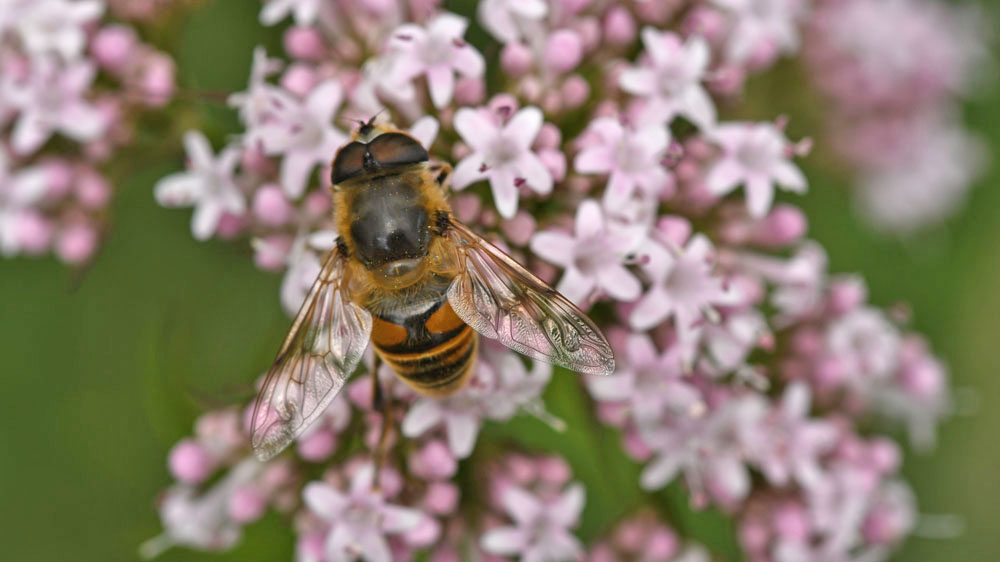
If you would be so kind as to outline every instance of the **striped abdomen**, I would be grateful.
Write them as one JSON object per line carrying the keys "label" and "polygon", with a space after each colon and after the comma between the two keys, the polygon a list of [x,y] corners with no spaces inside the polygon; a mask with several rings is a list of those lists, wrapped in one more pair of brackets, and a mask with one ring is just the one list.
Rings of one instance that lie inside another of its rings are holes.
{"label": "striped abdomen", "polygon": [[447,300],[446,295],[442,292],[438,294],[428,294],[424,302],[409,303],[393,310],[378,310],[373,316],[372,342],[377,353],[406,383],[419,392],[434,396],[445,396],[453,393],[464,385],[474,365],[478,342],[478,335],[455,314]]}

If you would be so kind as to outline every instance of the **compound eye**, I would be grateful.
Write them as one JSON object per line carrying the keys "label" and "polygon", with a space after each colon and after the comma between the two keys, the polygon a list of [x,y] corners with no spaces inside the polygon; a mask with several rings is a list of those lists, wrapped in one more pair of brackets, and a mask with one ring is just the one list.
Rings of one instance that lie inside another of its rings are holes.
{"label": "compound eye", "polygon": [[360,174],[364,168],[364,157],[367,149],[367,145],[354,141],[343,147],[338,151],[334,160],[331,176],[332,183],[335,185]]}
{"label": "compound eye", "polygon": [[375,163],[381,166],[392,166],[412,164],[428,161],[429,156],[425,148],[415,139],[407,134],[399,133],[385,133],[375,138],[368,146],[368,150]]}

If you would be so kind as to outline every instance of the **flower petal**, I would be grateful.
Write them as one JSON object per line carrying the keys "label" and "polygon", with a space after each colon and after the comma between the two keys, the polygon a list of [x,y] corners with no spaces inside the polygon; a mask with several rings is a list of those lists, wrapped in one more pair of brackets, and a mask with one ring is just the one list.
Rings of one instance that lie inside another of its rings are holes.
{"label": "flower petal", "polygon": [[335,520],[347,508],[349,501],[343,494],[328,484],[320,482],[309,482],[303,490],[303,498],[309,509],[321,517],[329,521]]}
{"label": "flower petal", "polygon": [[474,152],[484,153],[498,133],[497,125],[477,110],[463,107],[456,112],[453,124],[454,128],[462,137],[465,143],[471,147]]}
{"label": "flower petal", "polygon": [[542,126],[544,118],[541,110],[533,106],[521,108],[503,128],[503,136],[507,141],[515,143],[517,146],[526,150],[531,146],[538,134]]}
{"label": "flower petal", "polygon": [[543,259],[551,263],[564,267],[568,267],[572,262],[575,251],[576,241],[574,238],[563,233],[552,231],[543,231],[535,234],[532,238],[530,246],[532,252]]}
{"label": "flower petal", "polygon": [[432,102],[436,108],[443,108],[450,102],[454,91],[454,75],[451,68],[443,65],[436,65],[427,69],[427,80]]}
{"label": "flower petal", "polygon": [[404,435],[411,438],[418,437],[442,420],[442,413],[440,405],[434,400],[429,398],[420,400],[409,408],[402,423],[401,429]]}

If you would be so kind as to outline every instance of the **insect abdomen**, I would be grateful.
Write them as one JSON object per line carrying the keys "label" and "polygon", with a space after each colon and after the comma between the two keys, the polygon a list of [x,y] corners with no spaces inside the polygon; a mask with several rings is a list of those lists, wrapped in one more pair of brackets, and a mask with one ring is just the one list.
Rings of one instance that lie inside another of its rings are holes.
{"label": "insect abdomen", "polygon": [[464,385],[474,366],[478,345],[478,335],[455,314],[447,300],[443,298],[436,307],[426,312],[403,319],[397,318],[388,319],[376,316],[373,323],[372,342],[378,354],[404,382],[422,394],[434,396],[446,396],[455,392]]}

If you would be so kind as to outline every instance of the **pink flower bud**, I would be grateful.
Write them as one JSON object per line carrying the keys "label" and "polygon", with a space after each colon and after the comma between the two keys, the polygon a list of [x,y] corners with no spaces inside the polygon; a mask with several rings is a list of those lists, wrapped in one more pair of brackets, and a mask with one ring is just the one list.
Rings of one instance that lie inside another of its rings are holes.
{"label": "pink flower bud", "polygon": [[511,243],[518,246],[523,246],[527,245],[535,231],[536,225],[535,219],[527,212],[522,210],[517,212],[513,218],[501,221],[501,229],[504,234]]}
{"label": "pink flower bud", "polygon": [[444,515],[450,514],[454,510],[458,503],[460,494],[458,487],[453,483],[445,481],[434,481],[429,484],[427,490],[423,503],[427,510],[437,514]]}
{"label": "pink flower bud", "polygon": [[60,199],[68,194],[72,187],[75,171],[70,163],[65,160],[59,159],[51,159],[44,162],[43,167],[45,178],[47,184],[46,197],[51,200],[56,200]]}
{"label": "pink flower bud", "polygon": [[392,497],[396,495],[402,490],[404,482],[402,475],[395,469],[388,467],[384,467],[380,473],[378,481],[382,491],[386,497]]}
{"label": "pink flower bud", "polygon": [[572,475],[571,469],[566,461],[560,457],[551,456],[539,459],[537,463],[538,474],[540,479],[548,483],[561,486],[569,481]]}
{"label": "pink flower bud", "polygon": [[54,228],[51,222],[39,213],[30,210],[20,214],[16,221],[16,237],[23,251],[30,255],[38,255],[48,249],[52,239]]}
{"label": "pink flower bud", "polygon": [[488,101],[488,109],[494,118],[499,117],[500,122],[504,123],[518,111],[519,105],[517,98],[511,94],[502,93],[496,95]]}
{"label": "pink flower bud", "polygon": [[776,532],[784,538],[790,541],[799,542],[806,540],[809,536],[810,532],[810,528],[807,515],[801,506],[790,503],[780,507],[776,512],[774,516],[774,523]]}
{"label": "pink flower bud", "polygon": [[678,541],[676,535],[667,528],[662,527],[653,530],[648,539],[645,547],[643,551],[646,557],[653,560],[667,560],[673,558],[677,551],[678,545]]}
{"label": "pink flower bud", "polygon": [[135,31],[130,27],[123,25],[108,25],[98,30],[91,42],[90,49],[93,56],[100,66],[111,71],[120,71],[126,66],[129,59],[133,54],[138,41]]}
{"label": "pink flower bud", "polygon": [[229,517],[235,522],[244,524],[255,521],[263,515],[266,507],[266,499],[260,490],[252,486],[245,486],[239,488],[229,497],[228,508]]}
{"label": "pink flower bud", "polygon": [[863,304],[867,299],[867,288],[862,280],[856,277],[845,277],[836,280],[831,287],[829,297],[829,310],[835,314],[844,314]]}
{"label": "pink flower bud", "polygon": [[531,50],[526,46],[520,43],[512,42],[505,45],[501,52],[500,57],[501,66],[506,74],[515,78],[523,75],[527,73],[531,70],[533,63],[533,56]]}
{"label": "pink flower bud", "polygon": [[565,16],[570,16],[575,15],[580,12],[590,4],[591,0],[555,0],[553,3],[559,8],[557,12]]}
{"label": "pink flower bud", "polygon": [[482,202],[476,195],[470,194],[463,194],[455,197],[453,205],[453,210],[460,221],[468,223],[474,222],[477,218],[482,208]]}
{"label": "pink flower bud", "polygon": [[323,560],[325,556],[325,547],[326,537],[325,533],[319,532],[300,535],[297,541],[296,550],[300,557],[313,560]]}
{"label": "pink flower bud", "polygon": [[320,427],[310,433],[298,442],[297,450],[299,455],[305,460],[312,462],[320,462],[327,459],[334,451],[336,444],[335,434],[326,427]]}
{"label": "pink flower bud", "polygon": [[82,206],[88,209],[95,210],[103,208],[108,204],[111,196],[111,189],[106,179],[98,173],[89,170],[85,170],[80,175],[76,183],[76,196]]}
{"label": "pink flower bud", "polygon": [[668,215],[659,219],[656,226],[656,236],[662,241],[679,248],[685,246],[691,234],[692,230],[691,224],[686,218],[675,215]]}
{"label": "pink flower bud", "polygon": [[307,215],[311,218],[322,218],[328,214],[332,206],[332,202],[329,193],[325,190],[315,190],[306,196],[304,204],[304,208]]}
{"label": "pink flower bud", "polygon": [[308,61],[317,61],[321,60],[326,56],[327,50],[324,40],[318,29],[310,26],[296,26],[288,29],[284,35],[284,46],[289,55],[295,58]]}
{"label": "pink flower bud", "polygon": [[534,460],[525,456],[512,454],[508,457],[506,466],[509,476],[518,484],[527,484],[533,482],[537,477],[537,468]]}
{"label": "pink flower bud", "polygon": [[151,52],[143,57],[138,83],[140,89],[143,95],[142,99],[145,104],[152,107],[158,107],[166,104],[173,95],[175,84],[175,69],[173,60],[165,54],[157,52]]}
{"label": "pink flower bud", "polygon": [[609,9],[605,17],[603,28],[606,41],[611,44],[620,46],[628,44],[635,40],[637,28],[636,23],[631,13],[626,7],[619,5],[615,5]]}
{"label": "pink flower bud", "polygon": [[623,448],[627,454],[637,461],[644,461],[652,456],[652,452],[646,443],[642,439],[637,431],[630,430],[625,432],[623,443]]}
{"label": "pink flower bud", "polygon": [[644,545],[648,537],[648,527],[643,520],[636,519],[631,519],[625,521],[618,526],[614,534],[614,541],[620,548],[628,552],[638,552]]}
{"label": "pink flower bud", "polygon": [[221,217],[216,232],[219,237],[223,239],[232,239],[240,235],[246,225],[246,221],[244,217],[225,212]]}
{"label": "pink flower bud", "polygon": [[739,533],[739,540],[744,549],[752,553],[761,552],[765,550],[769,541],[769,532],[766,526],[757,521],[746,521],[740,526]]}
{"label": "pink flower bud", "polygon": [[565,109],[574,109],[583,105],[589,97],[590,93],[590,87],[588,82],[581,76],[577,74],[573,74],[564,81],[561,88],[562,101]]}
{"label": "pink flower bud", "polygon": [[562,136],[558,127],[551,123],[544,123],[537,136],[534,143],[534,147],[537,149],[556,148],[560,145]]}
{"label": "pink flower bud", "polygon": [[601,38],[601,25],[600,20],[596,17],[589,16],[578,19],[573,25],[573,30],[577,33],[581,40],[583,52],[591,52],[599,46]]}
{"label": "pink flower bud", "polygon": [[741,66],[733,64],[724,65],[714,71],[713,75],[708,84],[712,91],[724,96],[730,96],[738,94],[742,90],[746,77],[746,70]]}
{"label": "pink flower bud", "polygon": [[292,246],[293,240],[291,236],[283,235],[276,235],[257,240],[253,244],[255,265],[259,268],[265,271],[280,271],[286,267],[288,254]]}
{"label": "pink flower bud", "polygon": [[211,473],[214,467],[213,460],[201,444],[191,439],[185,439],[176,444],[169,453],[168,460],[168,466],[172,475],[179,481],[191,484],[197,484],[205,480]]}
{"label": "pink flower bud", "polygon": [[928,358],[907,366],[902,369],[900,377],[903,387],[917,397],[923,399],[929,399],[942,394],[945,380],[945,375],[940,365],[932,359]]}
{"label": "pink flower bud", "polygon": [[898,470],[901,459],[901,453],[898,444],[889,439],[883,438],[875,438],[870,442],[868,453],[873,467],[883,474],[891,474]]}
{"label": "pink flower bud", "polygon": [[827,357],[822,359],[816,364],[814,373],[817,386],[821,389],[830,389],[838,386],[843,383],[847,375],[846,369],[842,361],[834,357]]}
{"label": "pink flower bud", "polygon": [[70,264],[79,264],[89,259],[97,249],[98,239],[98,232],[93,226],[83,223],[72,225],[64,229],[58,236],[56,244],[56,253],[61,260]]}
{"label": "pink flower bud", "polygon": [[457,471],[457,461],[447,446],[442,441],[434,440],[429,442],[410,457],[410,467],[413,473],[422,478],[439,480],[448,479]]}
{"label": "pink flower bud", "polygon": [[702,5],[693,8],[683,23],[683,27],[688,34],[699,35],[703,37],[711,43],[719,43],[724,39],[726,31],[727,23],[724,15],[714,8]]}
{"label": "pink flower bud", "polygon": [[562,29],[554,32],[549,37],[544,50],[543,61],[546,67],[553,71],[561,73],[574,69],[581,61],[583,54],[583,43],[579,34],[571,30]]}
{"label": "pink flower bud", "polygon": [[757,42],[751,51],[749,59],[747,61],[746,65],[749,70],[760,70],[773,64],[779,53],[778,44],[772,39],[764,39]]}
{"label": "pink flower bud", "polygon": [[258,189],[254,196],[252,205],[254,215],[263,223],[269,226],[279,226],[286,223],[293,217],[294,211],[285,196],[281,188],[272,184],[268,184]]}
{"label": "pink flower bud", "polygon": [[318,78],[315,71],[307,65],[298,63],[289,66],[282,76],[280,82],[281,86],[293,93],[304,98],[311,92],[318,82]]}
{"label": "pink flower bud", "polygon": [[417,548],[421,548],[429,546],[436,542],[441,534],[441,527],[436,518],[423,516],[416,527],[406,532],[403,536],[404,541],[410,546]]}
{"label": "pink flower bud", "polygon": [[486,92],[486,88],[485,81],[481,78],[461,77],[456,82],[454,95],[456,104],[473,106],[481,104],[485,98]]}
{"label": "pink flower bud", "polygon": [[862,531],[865,541],[874,544],[892,544],[898,541],[906,531],[906,526],[904,517],[901,513],[886,506],[876,506],[868,515],[862,525]]}
{"label": "pink flower bud", "polygon": [[241,164],[244,169],[261,175],[266,175],[271,173],[274,167],[273,163],[269,157],[258,147],[245,147],[241,154]]}
{"label": "pink flower bud", "polygon": [[559,182],[565,178],[567,165],[565,156],[561,151],[553,149],[539,151],[538,156],[552,177],[554,181]]}
{"label": "pink flower bud", "polygon": [[800,209],[791,205],[779,204],[756,227],[752,238],[758,244],[769,247],[779,247],[789,245],[804,236],[807,228],[807,219]]}

